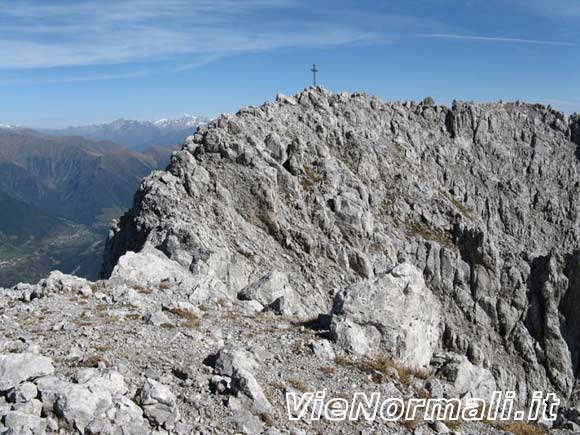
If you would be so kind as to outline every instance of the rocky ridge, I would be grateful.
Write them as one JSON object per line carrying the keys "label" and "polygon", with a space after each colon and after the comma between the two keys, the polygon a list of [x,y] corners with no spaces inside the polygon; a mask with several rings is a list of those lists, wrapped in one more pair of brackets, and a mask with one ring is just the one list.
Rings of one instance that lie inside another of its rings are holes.
{"label": "rocky ridge", "polygon": [[[283,393],[325,389],[339,395],[378,390],[399,397],[488,397],[494,389],[518,391],[518,406],[525,406],[533,390],[555,391],[565,404],[552,431],[578,428],[576,380],[580,331],[573,316],[577,292],[579,166],[577,155],[580,121],[543,106],[518,103],[479,104],[455,102],[451,108],[436,105],[430,98],[420,103],[386,103],[364,94],[332,94],[321,88],[311,88],[293,97],[279,95],[277,101],[217,119],[188,139],[166,171],[156,171],[142,181],[131,210],[112,226],[103,264],[104,280],[94,283],[56,273],[36,285],[20,285],[0,293],[4,359],[48,356],[55,372],[7,376],[3,423],[10,431],[19,426],[38,434],[47,427],[66,433],[236,433],[489,433],[537,433],[510,426],[416,422],[404,425],[361,421],[339,424],[324,420],[311,425],[286,419]],[[32,403],[23,415],[13,398],[22,396]],[[40,388],[47,382],[56,385],[50,394]],[[67,403],[84,405],[83,410],[68,410]]]}
{"label": "rocky ridge", "polygon": [[197,293],[216,288],[233,298],[244,287],[273,269],[287,273],[306,314],[328,313],[333,296],[361,281],[363,289],[401,262],[411,263],[422,271],[430,291],[438,298],[447,317],[441,319],[437,349],[461,354],[492,371],[501,388],[518,390],[523,401],[531,389],[554,390],[567,399],[573,398],[580,336],[572,311],[579,291],[575,272],[580,239],[578,197],[580,189],[577,136],[578,120],[543,106],[518,103],[477,104],[456,102],[449,109],[427,100],[421,103],[386,103],[364,94],[332,94],[320,88],[310,89],[294,97],[279,96],[277,101],[258,108],[245,108],[234,116],[223,116],[188,139],[182,150],[176,153],[167,172],[156,172],[142,182],[132,210],[114,227],[105,252],[104,273],[108,274],[124,252],[141,250],[145,245],[155,247],[206,284],[198,285]]}

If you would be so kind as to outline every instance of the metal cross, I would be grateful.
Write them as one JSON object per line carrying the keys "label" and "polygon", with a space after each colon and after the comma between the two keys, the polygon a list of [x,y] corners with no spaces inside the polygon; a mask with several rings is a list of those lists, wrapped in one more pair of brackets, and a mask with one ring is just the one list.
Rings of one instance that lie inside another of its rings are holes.
{"label": "metal cross", "polygon": [[316,87],[316,75],[318,71],[317,67],[316,69],[316,64],[313,64],[311,70],[310,70],[313,74],[313,86]]}

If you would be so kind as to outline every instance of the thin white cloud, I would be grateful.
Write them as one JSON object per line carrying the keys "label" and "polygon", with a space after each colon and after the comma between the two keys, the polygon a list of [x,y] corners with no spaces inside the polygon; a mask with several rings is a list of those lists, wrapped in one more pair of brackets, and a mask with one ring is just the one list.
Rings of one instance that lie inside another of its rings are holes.
{"label": "thin white cloud", "polygon": [[488,42],[507,43],[524,44],[541,45],[564,46],[570,47],[577,46],[577,44],[573,42],[565,41],[539,40],[533,39],[527,39],[506,37],[484,36],[475,36],[452,34],[421,34],[417,37],[428,38],[443,39],[462,40],[471,41]]}
{"label": "thin white cloud", "polygon": [[143,77],[149,74],[149,70],[137,70],[128,72],[112,73],[95,74],[75,75],[60,75],[57,77],[47,77],[33,78],[29,77],[9,78],[0,79],[0,86],[31,85],[70,83],[75,83],[99,81],[105,81],[131,79],[139,77]]}
{"label": "thin white cloud", "polygon": [[[57,4],[38,0],[22,0],[0,3],[0,69],[30,69],[135,63],[201,57],[214,59],[237,53],[268,50],[286,47],[318,47],[358,43],[378,38],[359,24],[317,22],[313,20],[302,20],[298,23],[285,22],[285,16],[304,0],[127,0],[123,1],[103,0],[82,0]],[[200,65],[196,59],[188,64]]]}

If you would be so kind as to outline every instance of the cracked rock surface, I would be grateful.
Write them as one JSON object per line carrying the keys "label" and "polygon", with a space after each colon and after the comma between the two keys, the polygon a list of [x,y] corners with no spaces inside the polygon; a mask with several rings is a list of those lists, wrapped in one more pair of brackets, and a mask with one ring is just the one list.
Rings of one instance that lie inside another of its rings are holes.
{"label": "cracked rock surface", "polygon": [[292,97],[280,95],[276,101],[221,117],[189,137],[166,171],[156,171],[142,181],[131,210],[112,224],[103,262],[103,280],[95,283],[56,272],[35,285],[22,284],[0,291],[0,410],[3,433],[85,433],[89,434],[290,433],[502,433],[516,428],[485,424],[418,421],[410,424],[358,421],[342,423],[328,421],[292,422],[286,414],[284,394],[327,389],[331,395],[348,397],[355,391],[379,391],[401,397],[488,397],[494,389],[515,391],[517,406],[525,407],[534,390],[557,393],[563,404],[557,423],[543,422],[553,433],[578,430],[580,401],[576,375],[580,361],[580,326],[576,313],[580,295],[580,170],[578,158],[580,120],[543,106],[520,103],[479,104],[456,102],[449,108],[432,102],[386,103],[365,94],[333,94],[321,88],[310,88]]}

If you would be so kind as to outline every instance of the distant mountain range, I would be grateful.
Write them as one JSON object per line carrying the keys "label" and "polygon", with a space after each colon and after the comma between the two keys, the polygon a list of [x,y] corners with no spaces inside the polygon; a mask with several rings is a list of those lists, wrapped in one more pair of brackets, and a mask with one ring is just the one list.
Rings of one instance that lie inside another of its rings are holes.
{"label": "distant mountain range", "polygon": [[151,121],[138,121],[121,119],[105,124],[69,127],[63,129],[41,130],[45,133],[57,136],[81,136],[88,139],[100,141],[102,140],[111,141],[134,150],[142,150],[154,145],[174,145],[182,143],[186,137],[194,133],[198,126],[205,125],[209,122],[209,118],[189,115],[176,119],[162,119]]}
{"label": "distant mountain range", "polygon": [[64,272],[75,272],[84,276],[96,278],[100,265],[102,246],[111,219],[119,215],[131,205],[133,195],[142,177],[157,169],[163,169],[168,165],[171,152],[179,146],[185,136],[174,142],[172,146],[157,146],[146,148],[144,144],[134,143],[141,151],[132,150],[109,141],[97,141],[77,136],[56,136],[29,129],[10,126],[0,126],[0,246],[0,287],[23,281],[36,281],[50,270],[59,269]]}

